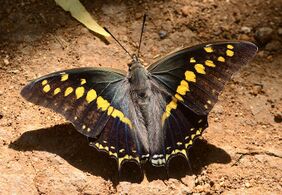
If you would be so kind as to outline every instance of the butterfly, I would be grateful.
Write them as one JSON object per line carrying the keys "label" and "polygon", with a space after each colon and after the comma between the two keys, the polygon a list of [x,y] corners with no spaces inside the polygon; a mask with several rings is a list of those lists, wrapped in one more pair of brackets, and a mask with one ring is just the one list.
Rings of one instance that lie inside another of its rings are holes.
{"label": "butterfly", "polygon": [[34,80],[22,89],[21,94],[26,100],[35,104],[49,108],[63,115],[82,134],[88,137],[91,145],[100,151],[105,151],[112,157],[117,158],[118,168],[126,161],[133,161],[139,164],[149,161],[154,166],[165,166],[173,156],[180,155],[187,159],[189,150],[195,140],[202,135],[203,131],[208,127],[207,116],[217,101],[219,95],[227,81],[231,79],[231,75],[253,58],[258,49],[252,42],[229,41],[202,44],[180,50],[165,57],[152,64],[146,69],[135,54],[133,54],[128,73],[110,68],[80,68],[56,72]]}

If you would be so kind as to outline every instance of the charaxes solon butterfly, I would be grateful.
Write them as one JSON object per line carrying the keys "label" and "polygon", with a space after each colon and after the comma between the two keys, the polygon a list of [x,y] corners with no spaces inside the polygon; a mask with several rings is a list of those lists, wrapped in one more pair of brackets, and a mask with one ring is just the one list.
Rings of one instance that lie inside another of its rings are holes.
{"label": "charaxes solon butterfly", "polygon": [[162,166],[167,165],[172,156],[180,155],[188,159],[188,150],[208,125],[207,117],[217,100],[225,84],[235,72],[255,55],[257,48],[253,43],[233,41],[231,42],[219,42],[203,44],[184,49],[169,55],[151,65],[146,70],[135,54],[129,66],[129,73],[107,68],[81,68],[61,71],[44,76],[33,81],[22,89],[21,94],[25,99],[35,104],[49,108],[61,114],[74,125],[79,132],[91,139],[90,144],[99,150],[105,151],[112,157],[117,158],[119,168],[124,161],[130,160],[140,163],[149,160],[153,166]]}

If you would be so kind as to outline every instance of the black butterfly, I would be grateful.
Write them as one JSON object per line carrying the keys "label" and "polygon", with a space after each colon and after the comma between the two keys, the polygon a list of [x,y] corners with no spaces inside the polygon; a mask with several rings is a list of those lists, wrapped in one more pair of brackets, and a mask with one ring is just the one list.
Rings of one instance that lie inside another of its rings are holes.
{"label": "black butterfly", "polygon": [[232,74],[245,64],[255,55],[257,48],[254,44],[247,42],[218,42],[198,45],[190,48],[186,48],[170,55],[154,63],[146,70],[135,54],[129,66],[128,74],[118,70],[102,68],[81,68],[62,71],[47,75],[33,81],[22,89],[21,94],[27,101],[49,108],[61,114],[74,125],[79,132],[91,139],[90,144],[99,150],[105,151],[112,157],[117,158],[119,167],[125,160],[131,160],[139,163],[148,160],[155,166],[165,166],[172,156],[180,154],[187,158],[189,149],[196,138],[200,136],[208,125],[207,118],[225,84],[230,78]]}

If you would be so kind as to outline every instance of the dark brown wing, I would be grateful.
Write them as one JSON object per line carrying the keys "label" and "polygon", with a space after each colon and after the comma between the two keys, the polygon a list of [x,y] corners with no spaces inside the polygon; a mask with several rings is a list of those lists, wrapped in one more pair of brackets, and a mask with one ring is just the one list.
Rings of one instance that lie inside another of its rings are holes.
{"label": "dark brown wing", "polygon": [[258,49],[254,44],[247,42],[218,42],[203,44],[181,50],[166,57],[151,65],[147,70],[150,72],[152,83],[160,89],[158,93],[162,95],[162,99],[166,101],[164,106],[163,103],[158,104],[163,110],[159,117],[164,138],[160,141],[163,148],[159,148],[158,152],[151,155],[151,162],[156,166],[163,166],[168,161],[170,157],[179,154],[187,157],[186,149],[191,146],[194,140],[201,135],[204,129],[208,126],[207,115],[217,101],[219,95],[227,81],[229,80],[234,72],[238,71],[241,66],[245,65],[248,61],[252,59]]}

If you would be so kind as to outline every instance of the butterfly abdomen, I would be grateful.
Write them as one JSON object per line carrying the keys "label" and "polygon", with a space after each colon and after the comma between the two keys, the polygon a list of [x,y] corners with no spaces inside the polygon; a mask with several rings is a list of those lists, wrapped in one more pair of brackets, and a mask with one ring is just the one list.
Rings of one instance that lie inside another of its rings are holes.
{"label": "butterfly abdomen", "polygon": [[136,119],[138,123],[142,123],[145,129],[139,129],[139,127],[135,127],[137,132],[140,143],[145,149],[146,152],[150,154],[150,160],[154,154],[159,154],[164,146],[164,138],[165,136],[162,130],[161,122],[161,115],[163,112],[164,107],[166,103],[162,96],[158,93],[156,91],[152,85],[152,82],[148,73],[144,66],[138,62],[132,65],[130,69],[129,78],[130,85],[131,97],[134,102],[135,108],[140,114],[140,117]]}

